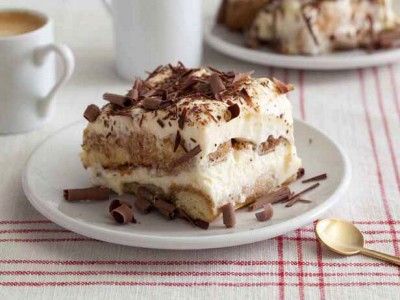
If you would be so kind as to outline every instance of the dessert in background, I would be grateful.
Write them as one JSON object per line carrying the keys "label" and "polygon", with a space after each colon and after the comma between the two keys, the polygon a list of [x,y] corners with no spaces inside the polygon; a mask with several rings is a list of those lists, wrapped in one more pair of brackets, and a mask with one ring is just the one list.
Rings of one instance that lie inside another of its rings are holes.
{"label": "dessert in background", "polygon": [[[360,48],[372,49],[376,48],[397,47],[400,38],[399,19],[392,9],[392,0],[280,0],[268,0],[256,13],[248,7],[248,10],[254,17],[245,30],[245,35],[244,39],[247,46],[254,48],[266,44],[280,53],[291,54],[317,55],[342,50]],[[221,10],[228,14],[230,6],[238,5],[237,1],[244,3],[250,1],[231,0],[221,6]],[[229,29],[235,27],[225,22]],[[246,11],[246,5],[241,8]]]}
{"label": "dessert in background", "polygon": [[[210,223],[224,210],[228,212],[251,203],[273,190],[296,179],[302,163],[297,154],[294,142],[292,108],[285,94],[293,88],[275,79],[255,78],[249,73],[223,72],[212,68],[188,69],[181,63],[175,66],[169,65],[157,67],[146,80],[137,79],[126,95],[105,94],[103,98],[111,102],[100,109],[91,105],[84,114],[90,122],[84,132],[81,158],[84,166],[91,172],[93,184],[110,188],[120,194],[126,192],[146,198],[146,193],[150,194],[156,208],[168,214],[178,212],[194,220]],[[226,219],[226,226],[234,226],[234,221]],[[168,208],[168,202],[174,206]]]}

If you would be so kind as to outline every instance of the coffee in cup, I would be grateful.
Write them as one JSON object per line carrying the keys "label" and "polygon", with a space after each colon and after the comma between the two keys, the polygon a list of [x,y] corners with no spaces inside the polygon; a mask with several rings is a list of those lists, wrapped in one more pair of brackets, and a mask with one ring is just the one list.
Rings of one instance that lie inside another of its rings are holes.
{"label": "coffee in cup", "polygon": [[38,15],[33,14],[29,12],[23,11],[0,11],[0,37],[13,36],[22,34],[30,32],[40,28],[46,23],[46,19],[45,19]]}

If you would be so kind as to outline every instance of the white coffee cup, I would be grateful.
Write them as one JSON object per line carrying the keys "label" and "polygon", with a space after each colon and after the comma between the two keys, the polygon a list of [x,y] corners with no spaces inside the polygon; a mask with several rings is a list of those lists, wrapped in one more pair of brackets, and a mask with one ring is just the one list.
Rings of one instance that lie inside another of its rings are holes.
{"label": "white coffee cup", "polygon": [[116,54],[116,63],[117,73],[126,80],[132,80],[134,76],[143,76],[146,71],[150,71],[159,65],[182,61],[186,66],[195,67],[200,64],[202,53],[202,21],[201,0],[102,0],[113,17]]}
{"label": "white coffee cup", "polygon": [[[54,43],[53,21],[43,13],[31,10],[19,9],[2,9],[0,13],[0,133],[15,133],[29,131],[40,127],[48,120],[51,109],[51,104],[55,94],[59,89],[70,77],[74,68],[74,58],[72,52],[67,46]],[[63,65],[63,69],[58,79],[56,72],[56,62],[54,53],[60,56]]]}

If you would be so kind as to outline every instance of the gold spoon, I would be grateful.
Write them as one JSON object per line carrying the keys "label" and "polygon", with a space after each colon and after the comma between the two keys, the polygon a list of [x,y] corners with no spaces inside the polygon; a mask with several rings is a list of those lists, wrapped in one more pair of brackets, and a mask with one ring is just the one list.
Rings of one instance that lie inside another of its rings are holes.
{"label": "gold spoon", "polygon": [[390,255],[376,251],[364,248],[364,238],[361,232],[352,223],[338,219],[326,219],[318,221],[316,228],[316,234],[320,241],[327,246],[330,250],[343,255],[350,255],[361,254],[400,266],[400,257]]}

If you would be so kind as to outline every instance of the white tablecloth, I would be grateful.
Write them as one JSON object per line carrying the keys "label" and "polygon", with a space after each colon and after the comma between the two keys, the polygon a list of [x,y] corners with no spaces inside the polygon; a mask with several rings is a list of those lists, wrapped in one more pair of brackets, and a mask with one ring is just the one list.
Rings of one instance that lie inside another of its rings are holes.
{"label": "white tablecloth", "polygon": [[[12,1],[0,3],[0,7],[27,6],[46,11],[55,18],[58,40],[69,44],[76,54],[77,67],[73,78],[57,97],[55,118],[41,130],[25,134],[0,136],[0,298],[5,299],[119,299],[123,297],[142,299],[164,298],[169,299],[194,299],[198,298],[227,299],[247,298],[264,299],[399,299],[400,269],[361,256],[339,257],[321,248],[315,237],[312,224],[304,228],[275,239],[244,246],[213,250],[193,251],[162,251],[126,247],[91,240],[65,230],[47,220],[32,208],[23,193],[21,186],[21,171],[31,152],[49,134],[81,117],[82,112],[89,103],[102,104],[101,96],[104,91],[125,91],[128,84],[118,79],[114,73],[111,22],[98,1],[56,0]],[[353,220],[365,233],[368,247],[400,255],[400,115],[400,66],[385,66],[381,68],[340,72],[317,72],[285,71],[252,65],[230,59],[205,47],[204,63],[226,69],[243,70],[256,70],[257,75],[273,75],[296,84],[296,90],[290,95],[296,117],[303,119],[322,130],[342,146],[350,158],[353,168],[353,178],[349,190],[340,202],[328,215]],[[216,4],[207,0],[206,12],[210,12]]]}

